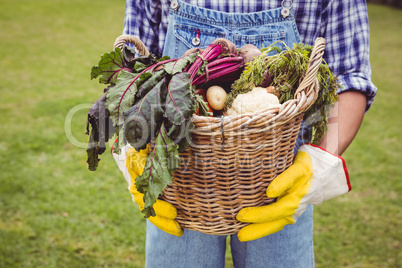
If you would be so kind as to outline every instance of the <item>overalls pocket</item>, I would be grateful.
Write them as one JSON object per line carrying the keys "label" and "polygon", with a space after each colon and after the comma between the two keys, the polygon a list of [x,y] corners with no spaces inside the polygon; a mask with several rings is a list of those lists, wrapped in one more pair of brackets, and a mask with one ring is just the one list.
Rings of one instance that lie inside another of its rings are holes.
{"label": "overalls pocket", "polygon": [[[255,25],[251,24],[247,24],[237,28],[234,32],[234,37],[233,35],[235,45],[239,48],[247,44],[252,44],[256,46],[260,49],[269,46],[275,42],[278,41],[282,41],[286,43],[287,39],[288,29],[283,23],[274,22],[272,23],[263,23]],[[279,42],[275,45],[282,49],[286,48],[282,42]]]}
{"label": "overalls pocket", "polygon": [[176,38],[175,45],[176,46],[175,53],[175,57],[177,58],[182,56],[186,50],[193,48],[200,48],[204,49],[213,42],[216,38],[225,38],[225,33],[215,28],[211,28],[210,26],[203,26],[201,25],[195,26],[183,24],[175,24],[174,29],[174,33]]}
{"label": "overalls pocket", "polygon": [[[278,32],[269,33],[257,35],[245,35],[235,34],[234,37],[234,42],[237,48],[241,48],[243,46],[247,44],[252,44],[259,48],[259,49],[270,46],[272,44],[277,41],[281,41],[285,42],[286,40],[286,34],[283,30]],[[282,51],[285,47],[284,43],[280,42],[279,42],[275,44],[275,46],[279,47]]]}

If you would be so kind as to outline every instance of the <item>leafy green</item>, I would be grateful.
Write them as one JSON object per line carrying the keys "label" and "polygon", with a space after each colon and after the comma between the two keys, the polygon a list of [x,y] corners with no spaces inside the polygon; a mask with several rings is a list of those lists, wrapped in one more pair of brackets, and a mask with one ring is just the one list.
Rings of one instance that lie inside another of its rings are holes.
{"label": "leafy green", "polygon": [[116,81],[119,74],[122,70],[127,69],[124,65],[124,60],[122,52],[119,47],[115,49],[115,50],[109,53],[105,53],[102,55],[98,65],[92,67],[90,75],[91,75],[91,79],[95,79],[95,78],[99,77],[99,82],[106,84],[114,84]]}
{"label": "leafy green", "polygon": [[[124,132],[124,121],[123,114],[138,100],[136,93],[143,83],[153,76],[146,68],[153,65],[158,62],[167,58],[157,59],[154,55],[135,57],[135,49],[125,46],[122,49],[118,48],[109,53],[104,53],[101,57],[97,65],[92,67],[91,72],[91,79],[98,78],[100,83],[108,84],[107,90],[91,108],[88,114],[87,133],[90,136],[87,150],[89,170],[96,170],[99,161],[99,157],[105,150],[105,142],[112,137],[113,133],[116,133],[118,137],[122,137]],[[119,139],[117,144],[113,146],[114,152],[118,153],[121,147],[125,145],[125,139]],[[103,129],[107,126],[107,132]],[[105,111],[99,112],[103,109]]]}
{"label": "leafy green", "polygon": [[150,76],[139,88],[136,97],[137,99],[141,99],[157,84],[168,74],[162,69],[158,71],[157,71]]}
{"label": "leafy green", "polygon": [[168,74],[173,75],[183,71],[188,65],[193,63],[197,58],[199,54],[200,53],[193,53],[189,55],[178,59],[177,60],[177,61],[170,62],[166,64],[165,63],[164,69]]}
{"label": "leafy green", "polygon": [[190,74],[185,72],[179,72],[171,77],[167,76],[156,85],[137,103],[125,113],[125,124],[124,137],[137,151],[144,148],[155,139],[155,147],[151,154],[147,160],[144,172],[140,179],[136,180],[137,189],[145,194],[144,199],[145,204],[143,212],[147,218],[154,213],[152,206],[165,187],[172,181],[172,175],[174,171],[178,166],[180,162],[178,151],[187,148],[191,131],[195,128],[192,119],[192,115],[195,111],[195,102],[193,93],[194,87],[191,85]]}
{"label": "leafy green", "polygon": [[124,114],[125,127],[123,135],[119,137],[123,137],[138,151],[145,148],[147,143],[149,143],[154,136],[163,121],[164,109],[164,105],[166,97],[167,88],[169,80],[166,78],[158,82],[142,99],[141,99]]}
{"label": "leafy green", "polygon": [[[89,170],[94,171],[97,167],[100,160],[99,155],[103,154],[106,148],[106,142],[113,136],[114,132],[113,123],[110,118],[109,113],[105,106],[106,97],[106,93],[100,98],[92,105],[88,114],[87,125],[87,129],[86,134],[90,135],[87,150],[87,161]],[[104,90],[107,91],[107,89]]]}
{"label": "leafy green", "polygon": [[191,91],[192,87],[189,73],[182,72],[177,74],[173,76],[169,84],[166,99],[164,116],[167,120],[168,135],[174,138],[178,135],[172,135],[178,132],[177,128],[181,128],[183,124],[195,112],[195,105],[193,101],[193,95]]}
{"label": "leafy green", "polygon": [[[152,75],[145,73],[141,75],[133,74],[122,70],[116,82],[116,85],[112,86],[109,90],[106,97],[106,106],[115,127],[115,131],[120,138],[124,132],[124,113],[128,111],[133,105],[135,101],[135,96],[137,92],[137,87]],[[125,145],[124,139],[119,139],[117,144],[113,148],[114,152],[119,152],[121,147]]]}
{"label": "leafy green", "polygon": [[157,60],[153,55],[136,57],[135,50],[128,48],[124,45],[122,52],[118,49],[102,56],[98,66],[94,66],[91,73],[92,78],[100,77],[101,82],[110,84],[108,90],[99,103],[105,113],[96,115],[100,119],[91,122],[92,129],[90,138],[91,148],[88,152],[90,169],[95,170],[99,161],[98,156],[104,151],[102,142],[98,141],[100,136],[103,139],[110,138],[110,134],[98,128],[98,120],[107,118],[113,126],[119,142],[113,146],[114,152],[119,154],[121,148],[128,143],[138,151],[151,144],[152,151],[147,160],[143,174],[136,181],[137,189],[144,194],[145,206],[143,212],[147,218],[155,214],[152,206],[168,184],[172,181],[172,174],[180,165],[179,151],[184,151],[188,146],[191,140],[191,133],[195,126],[191,117],[200,107],[200,114],[210,115],[208,106],[201,96],[195,94],[195,87],[192,83],[195,75],[202,74],[208,61],[219,56],[221,48],[213,44],[213,53],[204,60],[199,59],[199,53],[195,53],[172,60],[163,58]]}
{"label": "leafy green", "polygon": [[127,46],[123,46],[122,52],[123,54],[123,58],[125,67],[132,70],[132,72],[137,73],[141,72],[147,68],[148,67],[158,62],[165,60],[169,58],[168,56],[163,57],[159,59],[153,54],[151,52],[150,54],[146,56],[142,55],[138,56],[137,52],[135,47]]}
{"label": "leafy green", "polygon": [[195,87],[191,85],[190,74],[182,72],[184,73],[179,73],[172,77],[168,89],[168,94],[166,100],[164,117],[167,119],[166,126],[169,135],[179,147],[179,151],[184,151],[188,146],[191,139],[190,133],[195,128],[192,119],[192,115],[197,111],[197,102],[195,91]]}
{"label": "leafy green", "polygon": [[157,137],[156,136],[154,147],[151,153],[148,157],[142,175],[136,178],[135,183],[138,191],[144,194],[144,208],[142,211],[146,217],[155,216],[155,212],[153,206],[156,201],[167,185],[172,182],[172,176],[175,170],[179,167],[180,159],[178,151],[178,145],[174,144],[173,140],[167,135],[165,125],[162,124]]}
{"label": "leafy green", "polygon": [[121,125],[123,122],[123,113],[131,107],[134,103],[135,95],[137,92],[137,86],[135,82],[136,75],[125,71],[118,77],[117,84],[110,88],[106,96],[106,104],[107,108],[110,113],[112,118],[115,125]]}

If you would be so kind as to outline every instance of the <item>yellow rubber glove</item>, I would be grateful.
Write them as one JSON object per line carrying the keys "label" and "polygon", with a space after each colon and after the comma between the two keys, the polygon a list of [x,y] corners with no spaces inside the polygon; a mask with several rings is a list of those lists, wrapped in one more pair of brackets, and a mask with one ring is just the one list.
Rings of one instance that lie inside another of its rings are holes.
{"label": "yellow rubber glove", "polygon": [[248,241],[260,238],[282,230],[288,224],[294,224],[299,216],[303,213],[309,204],[317,205],[327,200],[345,193],[351,190],[347,169],[343,158],[331,154],[316,146],[310,145],[303,145],[299,150],[292,165],[272,181],[268,187],[266,193],[268,198],[277,198],[276,202],[266,206],[245,208],[239,211],[236,219],[242,222],[253,223],[244,227],[239,231],[238,235],[239,241]]}
{"label": "yellow rubber glove", "polygon": [[[136,189],[135,182],[136,177],[143,173],[144,168],[149,152],[149,147],[138,152],[132,147],[125,146],[122,150],[121,155],[113,154],[114,157],[119,167],[123,173],[129,185],[129,189],[134,201],[138,204],[140,211],[144,208],[143,194]],[[175,219],[177,215],[177,211],[175,207],[168,202],[158,199],[154,205],[154,208],[156,216],[147,218],[154,225],[165,232],[179,237],[183,235],[183,230]]]}

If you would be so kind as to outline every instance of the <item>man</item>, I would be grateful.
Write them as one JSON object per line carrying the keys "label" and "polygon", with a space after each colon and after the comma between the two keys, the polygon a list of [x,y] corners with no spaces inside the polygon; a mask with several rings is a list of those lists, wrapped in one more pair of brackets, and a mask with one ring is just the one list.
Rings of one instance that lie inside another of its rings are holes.
{"label": "man", "polygon": [[[338,92],[340,100],[331,112],[328,131],[318,147],[305,145],[311,135],[307,126],[303,126],[297,144],[298,151],[293,165],[271,183],[267,190],[267,197],[279,197],[275,203],[264,207],[242,209],[237,216],[238,220],[252,223],[241,230],[238,235],[231,235],[231,247],[234,267],[314,267],[312,220],[312,206],[349,191],[350,186],[344,162],[340,156],[352,142],[359,128],[365,113],[370,108],[376,93],[376,88],[371,82],[371,72],[369,60],[369,32],[366,5],[365,1],[225,1],[203,1],[199,0],[173,1],[127,0],[124,33],[139,37],[153,54],[158,56],[167,55],[173,58],[179,57],[190,47],[205,47],[218,37],[223,37],[232,41],[239,47],[250,42],[260,48],[267,46],[277,40],[284,40],[288,46],[298,42],[313,44],[316,37],[324,37],[326,41],[325,59],[333,72],[337,76],[341,86]],[[182,229],[175,219],[175,210],[169,203],[161,201],[160,209],[156,210],[157,216],[147,224],[146,267],[224,267],[226,237],[209,235]],[[118,163],[127,180],[131,179],[124,160]],[[141,194],[134,194],[135,201],[141,205]]]}

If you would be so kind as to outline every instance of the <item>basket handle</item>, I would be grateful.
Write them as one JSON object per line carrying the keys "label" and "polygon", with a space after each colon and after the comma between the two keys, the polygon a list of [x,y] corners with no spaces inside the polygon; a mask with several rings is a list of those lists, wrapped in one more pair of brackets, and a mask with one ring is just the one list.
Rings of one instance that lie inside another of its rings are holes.
{"label": "basket handle", "polygon": [[278,116],[282,119],[279,121],[283,124],[289,122],[295,116],[308,110],[318,97],[319,91],[319,82],[317,76],[318,70],[322,62],[322,58],[324,53],[325,45],[325,39],[320,37],[315,40],[314,45],[312,49],[305,77],[301,81],[294,95],[294,99],[283,103],[281,107]]}
{"label": "basket handle", "polygon": [[114,43],[113,48],[114,49],[118,47],[118,48],[122,49],[124,45],[124,44],[129,43],[133,44],[142,56],[149,56],[150,53],[142,41],[138,38],[134,36],[128,35],[122,35],[118,37],[117,37]]}
{"label": "basket handle", "polygon": [[[294,98],[299,102],[298,106],[301,106],[306,110],[314,103],[318,96],[319,89],[317,76],[318,70],[321,65],[326,43],[324,38],[320,37],[315,40],[310,57],[305,77],[303,79],[297,89],[295,93]],[[308,92],[312,90],[315,92]],[[307,107],[303,107],[303,106],[307,105]],[[301,93],[304,92],[305,94]]]}
{"label": "basket handle", "polygon": [[320,65],[321,65],[325,47],[325,39],[320,37],[321,38],[317,38],[313,47],[310,57],[307,70],[306,75],[296,91],[295,95],[296,94],[310,86],[314,81],[316,77]]}

